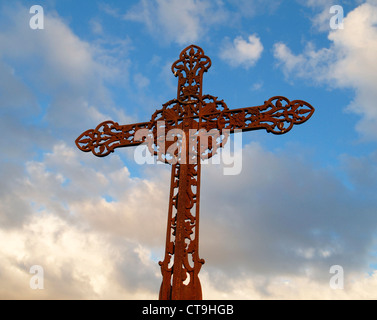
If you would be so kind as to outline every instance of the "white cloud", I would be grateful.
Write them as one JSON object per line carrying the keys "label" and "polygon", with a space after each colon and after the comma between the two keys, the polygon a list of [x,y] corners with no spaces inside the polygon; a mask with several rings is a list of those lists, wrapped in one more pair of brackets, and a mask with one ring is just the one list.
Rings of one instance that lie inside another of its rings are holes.
{"label": "white cloud", "polygon": [[225,44],[222,48],[220,53],[220,57],[224,60],[228,62],[232,66],[237,67],[241,66],[247,69],[255,65],[260,58],[264,49],[259,37],[255,34],[251,34],[245,41],[241,36],[235,38],[232,43],[227,39]]}
{"label": "white cloud", "polygon": [[294,55],[288,47],[288,46],[283,43],[276,43],[274,46],[274,54],[275,58],[279,59],[279,60],[284,62],[283,68],[286,73],[290,73],[291,72],[297,68],[297,66],[301,66],[302,67],[305,63],[306,61],[304,56],[302,55]]}
{"label": "white cloud", "polygon": [[330,29],[330,19],[334,15],[330,13],[330,9],[333,5],[337,5],[337,3],[330,2],[327,0],[298,0],[299,3],[305,6],[312,8],[313,12],[313,14],[311,20],[314,28],[317,30],[322,32],[331,30]]}
{"label": "white cloud", "polygon": [[[170,42],[175,42],[181,45],[191,44],[200,41],[212,41],[207,36],[209,30],[226,25],[233,26],[238,25],[242,18],[249,18],[253,16],[258,12],[273,12],[280,6],[281,0],[269,1],[266,5],[266,1],[260,0],[233,0],[229,1],[225,0],[162,0],[141,0],[125,13],[124,19],[143,23],[146,27],[149,33],[159,40]],[[111,9],[108,13],[114,16],[118,16],[116,9]]]}
{"label": "white cloud", "polygon": [[[123,111],[116,110],[106,88],[106,82],[120,79],[126,73],[127,59],[120,61],[118,57],[126,53],[129,40],[90,44],[78,38],[60,17],[45,11],[45,29],[40,32],[32,30],[27,26],[30,16],[28,9],[20,5],[9,4],[2,6],[0,25],[0,65],[1,123],[9,138],[0,140],[2,150],[0,172],[3,182],[0,187],[0,239],[12,241],[0,251],[2,264],[0,297],[5,298],[99,298],[108,297],[129,299],[148,296],[151,286],[159,287],[159,279],[141,257],[138,236],[144,238],[140,242],[154,245],[155,237],[163,236],[163,231],[155,233],[155,223],[140,231],[140,222],[144,219],[159,219],[159,211],[146,202],[144,207],[132,208],[131,203],[141,202],[145,194],[151,199],[159,193],[147,194],[156,187],[149,181],[130,179],[128,171],[117,156],[103,162],[73,149],[75,138],[83,131],[107,118],[105,112],[122,121],[128,119]],[[35,292],[29,288],[29,268],[37,263],[45,268],[45,290]],[[138,272],[129,277],[123,271],[136,262]],[[56,140],[60,128],[64,141],[69,141],[69,145]],[[115,200],[120,198],[129,201],[121,204]],[[115,202],[107,201],[108,197],[113,198]],[[133,216],[138,215],[141,221]]]}
{"label": "white cloud", "polygon": [[[96,121],[98,113],[102,113],[101,119],[106,118],[106,114],[118,116],[123,116],[117,111],[106,86],[109,81],[119,83],[127,82],[128,72],[128,66],[127,51],[131,45],[129,39],[107,39],[91,44],[78,38],[65,22],[58,15],[45,11],[45,29],[41,31],[32,30],[25,21],[29,21],[30,17],[28,8],[16,4],[3,6],[2,19],[0,33],[0,68],[7,72],[1,73],[0,82],[9,94],[16,88],[20,94],[5,95],[1,103],[15,110],[14,101],[18,103],[20,108],[27,110],[34,106],[34,118],[43,109],[41,117],[56,128],[62,128],[66,131],[84,124],[89,125]],[[36,100],[46,100],[50,103],[39,110]],[[11,115],[21,116],[12,111]]]}
{"label": "white cloud", "polygon": [[[3,271],[0,276],[2,284],[0,294],[1,298],[52,299],[123,299],[156,298],[160,282],[158,263],[150,258],[153,252],[160,252],[164,244],[168,195],[167,187],[158,186],[162,178],[169,182],[169,176],[163,168],[146,180],[132,178],[120,159],[115,155],[107,161],[100,161],[60,142],[53,149],[52,153],[46,153],[41,161],[30,161],[26,164],[25,172],[12,173],[14,184],[7,183],[7,190],[0,190],[0,215],[2,223],[0,230],[0,238],[11,242],[0,250]],[[31,290],[29,286],[30,275],[29,270],[32,265],[41,265],[45,272],[45,289],[40,292]]]}
{"label": "white cloud", "polygon": [[90,27],[93,33],[98,35],[102,35],[104,32],[103,27],[101,23],[101,22],[96,19],[92,18],[89,22]]}
{"label": "white cloud", "polygon": [[204,284],[203,293],[205,299],[224,300],[324,300],[345,300],[360,299],[368,300],[375,299],[375,289],[377,285],[377,272],[370,275],[351,275],[351,280],[343,290],[335,290],[330,288],[329,284],[330,278],[333,274],[328,274],[329,277],[327,283],[321,283],[314,281],[307,277],[298,276],[294,277],[279,276],[268,279],[262,277],[246,278],[233,282],[227,291],[221,289],[212,282],[208,282],[208,275],[206,272],[202,277]]}
{"label": "white cloud", "polygon": [[377,67],[376,61],[377,51],[377,3],[368,2],[361,5],[349,13],[344,20],[344,29],[334,30],[330,32],[328,37],[331,42],[331,47],[316,50],[314,46],[309,43],[302,54],[294,55],[287,45],[282,43],[275,44],[274,51],[275,57],[279,62],[288,77],[298,77],[310,79],[328,85],[334,88],[352,88],[355,92],[355,99],[348,107],[349,111],[359,114],[362,118],[357,125],[357,129],[365,138],[375,140],[377,136],[377,108],[375,103],[376,99]]}
{"label": "white cloud", "polygon": [[333,67],[337,57],[335,52],[331,49],[323,48],[317,51],[312,43],[308,43],[303,53],[295,55],[286,44],[279,42],[281,43],[275,43],[274,48],[274,56],[278,61],[278,63],[282,68],[286,78],[293,78],[292,75],[304,78],[310,78],[314,80],[318,83],[325,82],[329,82],[334,86],[335,83],[329,79],[331,76]]}
{"label": "white cloud", "polygon": [[13,161],[21,166],[22,159],[32,160],[39,152],[54,147],[56,137],[73,143],[80,133],[107,119],[116,119],[122,123],[126,123],[132,121],[124,108],[117,108],[107,88],[109,82],[121,85],[128,81],[128,60],[127,55],[130,45],[129,38],[119,40],[112,38],[100,39],[94,43],[89,43],[79,39],[61,18],[49,10],[45,12],[45,30],[31,30],[26,22],[30,20],[29,8],[16,4],[4,4],[1,11],[0,28],[0,94],[2,98],[0,102],[0,120],[3,130],[7,131],[11,139],[1,139],[0,148],[7,151],[2,154],[2,161]]}
{"label": "white cloud", "polygon": [[[202,173],[201,234],[201,255],[207,262],[202,268],[209,280],[206,284],[221,298],[239,297],[245,299],[320,298],[322,294],[326,299],[347,298],[355,298],[368,295],[359,288],[365,285],[366,292],[372,293],[376,276],[363,278],[368,269],[367,261],[373,254],[374,237],[376,230],[375,201],[365,202],[365,193],[370,187],[370,181],[355,184],[352,192],[328,170],[313,168],[302,156],[302,150],[296,148],[277,154],[267,151],[254,142],[243,149],[243,170],[241,176],[223,177],[217,168],[203,168]],[[347,271],[345,281],[346,291],[336,292],[329,287],[330,274],[329,270],[332,265],[342,265]],[[355,174],[355,168],[347,163],[344,168],[346,173]],[[368,169],[372,172],[376,171],[375,161],[368,161]],[[278,279],[286,279],[290,284],[283,283]],[[363,236],[358,235],[361,229]],[[357,231],[353,226],[358,225]]]}
{"label": "white cloud", "polygon": [[221,1],[195,0],[156,0],[150,1],[144,0],[140,0],[140,2],[129,10],[124,16],[125,20],[137,21],[145,24],[149,32],[154,36],[158,38],[170,42],[175,42],[181,45],[195,42],[203,38],[207,31],[208,27],[212,26],[225,20],[227,14],[222,6]]}
{"label": "white cloud", "polygon": [[[153,298],[148,289],[138,286],[144,281],[143,277],[158,281],[157,276],[152,272],[148,275],[150,267],[141,260],[138,253],[140,249],[138,245],[121,238],[111,237],[84,228],[71,225],[64,220],[54,215],[50,211],[34,215],[30,222],[17,230],[0,230],[0,239],[8,243],[0,252],[2,264],[0,298],[5,299],[135,299],[148,297]],[[33,265],[40,265],[44,271],[44,290],[32,290],[28,284],[33,275],[28,272]],[[121,281],[128,276],[120,273],[117,266],[125,263],[138,265],[138,272],[133,272],[127,288]]]}

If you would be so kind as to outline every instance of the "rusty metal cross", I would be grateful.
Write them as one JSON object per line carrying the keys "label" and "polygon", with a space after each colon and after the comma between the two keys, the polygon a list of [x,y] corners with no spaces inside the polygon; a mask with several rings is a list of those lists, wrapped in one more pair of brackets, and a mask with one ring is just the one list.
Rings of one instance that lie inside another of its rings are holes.
{"label": "rusty metal cross", "polygon": [[[177,98],[165,103],[161,109],[156,111],[149,122],[125,125],[110,121],[103,122],[94,129],[85,131],[76,140],[77,147],[84,152],[90,152],[99,157],[105,157],[118,148],[146,144],[151,152],[158,160],[172,164],[165,256],[163,261],[159,263],[162,275],[162,282],[159,296],[160,300],[202,300],[201,284],[198,275],[205,260],[199,258],[199,215],[201,160],[211,158],[226,142],[228,134],[238,130],[247,131],[263,129],[274,134],[284,134],[291,130],[294,125],[304,123],[314,114],[314,108],[307,102],[300,100],[291,101],[281,96],[273,97],[260,106],[229,110],[224,101],[210,95],[202,95],[202,83],[203,73],[208,71],[211,65],[211,61],[199,46],[191,45],[181,51],[179,59],[172,66],[172,71],[178,79],[178,87]],[[168,139],[166,131],[170,132],[176,130],[181,134],[172,135]],[[193,148],[191,143],[193,139],[198,143]]]}

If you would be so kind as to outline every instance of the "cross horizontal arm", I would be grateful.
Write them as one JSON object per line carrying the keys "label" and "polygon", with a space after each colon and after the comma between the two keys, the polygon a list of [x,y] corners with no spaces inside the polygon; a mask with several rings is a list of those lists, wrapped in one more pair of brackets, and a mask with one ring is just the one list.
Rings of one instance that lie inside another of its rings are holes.
{"label": "cross horizontal arm", "polygon": [[219,129],[227,129],[233,132],[237,129],[244,131],[263,129],[274,134],[284,134],[291,130],[293,126],[306,122],[313,114],[315,110],[310,104],[304,101],[300,100],[291,101],[284,97],[277,96],[270,99],[261,106],[243,108],[230,110],[228,109],[219,113],[208,115],[207,118],[217,118],[217,125]]}
{"label": "cross horizontal arm", "polygon": [[107,121],[100,124],[94,129],[87,130],[78,137],[75,142],[77,146],[81,151],[90,152],[99,157],[104,157],[113,152],[115,148],[140,145],[141,143],[145,142],[145,136],[140,139],[134,135],[141,129],[148,129],[151,123],[148,122],[126,125],[120,125],[112,121]]}

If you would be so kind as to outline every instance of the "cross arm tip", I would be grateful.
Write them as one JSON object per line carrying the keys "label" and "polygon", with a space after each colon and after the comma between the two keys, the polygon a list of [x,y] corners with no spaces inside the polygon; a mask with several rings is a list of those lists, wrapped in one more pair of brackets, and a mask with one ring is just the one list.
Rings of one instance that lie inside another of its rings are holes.
{"label": "cross arm tip", "polygon": [[314,113],[315,109],[312,105],[307,102],[303,100],[295,100],[291,101],[284,97],[278,96],[272,98],[266,102],[264,106],[270,109],[265,113],[272,120],[274,120],[270,122],[274,125],[267,126],[267,131],[271,132],[275,134],[284,134],[291,130],[294,125],[299,125],[304,123],[310,119]]}
{"label": "cross arm tip", "polygon": [[135,146],[141,144],[144,140],[138,140],[136,134],[139,129],[147,129],[150,123],[142,123],[126,125],[119,125],[118,123],[111,121],[105,121],[100,124],[94,129],[90,129],[82,133],[75,141],[77,147],[84,152],[92,152],[95,156],[104,157],[114,152],[114,149],[121,147]]}

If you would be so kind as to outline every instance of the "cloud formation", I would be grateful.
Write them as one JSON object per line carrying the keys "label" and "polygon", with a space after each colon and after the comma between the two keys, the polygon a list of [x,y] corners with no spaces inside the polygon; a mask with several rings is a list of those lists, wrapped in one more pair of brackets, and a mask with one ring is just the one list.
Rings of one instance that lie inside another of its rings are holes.
{"label": "cloud formation", "polygon": [[[0,238],[7,239],[8,246],[3,247],[0,254],[6,272],[2,273],[1,297],[5,298],[116,299],[156,298],[161,279],[157,262],[163,258],[168,198],[169,167],[161,165],[146,167],[148,179],[132,178],[117,155],[99,161],[60,142],[39,161],[30,161],[23,176],[16,177],[17,183],[7,195],[8,203],[2,196],[2,205],[7,202],[14,215],[23,209],[26,216],[16,228],[1,227]],[[329,287],[330,266],[340,264],[346,269],[346,283],[352,283],[364,270],[364,262],[372,252],[377,222],[374,213],[377,202],[365,202],[362,196],[369,185],[368,181],[358,180],[352,192],[329,171],[312,168],[306,157],[295,158],[294,152],[274,153],[267,151],[256,142],[244,147],[242,175],[223,177],[221,165],[203,167],[201,203],[201,237],[200,256],[206,260],[201,277],[207,298],[279,298],[290,296],[318,297],[318,289],[330,298],[338,294]],[[31,265],[41,265],[46,273],[45,288],[42,292],[29,289],[30,269]],[[358,159],[345,159],[344,165],[352,177],[357,169]],[[341,296],[354,298],[358,293],[350,290],[366,279],[359,279]],[[376,280],[372,275],[366,286],[371,286]]]}
{"label": "cloud formation", "polygon": [[206,34],[208,26],[214,26],[218,23],[222,23],[226,18],[227,14],[222,8],[221,1],[195,0],[154,0],[152,1],[142,0],[134,6],[124,15],[124,19],[139,22],[145,24],[146,28],[152,35],[168,42],[175,42],[181,45],[196,42]]}
{"label": "cloud formation", "polygon": [[308,43],[303,53],[296,54],[284,43],[276,43],[274,49],[275,57],[285,73],[289,77],[293,76],[314,80],[318,83],[328,85],[333,88],[340,88],[353,89],[355,93],[354,101],[348,106],[347,110],[360,115],[361,119],[355,127],[365,139],[376,140],[377,134],[377,108],[375,104],[376,98],[377,66],[374,62],[377,55],[377,2],[368,1],[347,14],[344,20],[344,29],[331,30],[328,37],[332,44],[327,48],[316,49],[313,43]]}
{"label": "cloud formation", "polygon": [[255,65],[260,58],[264,49],[260,39],[256,34],[252,34],[245,40],[239,36],[234,39],[232,43],[228,39],[225,43],[220,53],[220,57],[234,67],[243,66],[246,70]]}

